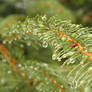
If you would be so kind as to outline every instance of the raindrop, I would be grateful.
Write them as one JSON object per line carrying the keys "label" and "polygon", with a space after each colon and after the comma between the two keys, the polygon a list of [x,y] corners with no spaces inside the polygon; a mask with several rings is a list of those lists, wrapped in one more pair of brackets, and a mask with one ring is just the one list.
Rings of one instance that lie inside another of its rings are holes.
{"label": "raindrop", "polygon": [[17,39],[18,38],[14,38],[15,42]]}
{"label": "raindrop", "polygon": [[58,55],[54,54],[52,56],[52,60],[56,60],[57,56]]}
{"label": "raindrop", "polygon": [[33,69],[37,71],[37,68],[35,68]]}
{"label": "raindrop", "polygon": [[75,63],[75,60],[74,60],[70,63],[73,64]]}
{"label": "raindrop", "polygon": [[20,47],[23,48],[25,46],[22,44],[20,44]]}
{"label": "raindrop", "polygon": [[22,67],[22,65],[20,64],[18,64],[18,67]]}
{"label": "raindrop", "polygon": [[11,44],[12,42],[13,41],[9,41],[8,44]]}
{"label": "raindrop", "polygon": [[25,73],[20,74],[23,76],[25,76]]}
{"label": "raindrop", "polygon": [[29,33],[29,31],[26,31],[26,33]]}
{"label": "raindrop", "polygon": [[92,67],[88,67],[90,68],[87,70],[91,72],[92,71]]}
{"label": "raindrop", "polygon": [[33,76],[29,76],[29,79],[33,78],[31,77]]}
{"label": "raindrop", "polygon": [[7,61],[7,59],[2,59],[2,62],[6,63]]}
{"label": "raindrop", "polygon": [[47,42],[43,42],[42,45],[45,49],[46,48],[48,47],[48,43]]}
{"label": "raindrop", "polygon": [[11,74],[12,72],[13,71],[8,71],[8,74]]}
{"label": "raindrop", "polygon": [[86,87],[84,90],[84,92],[92,92],[92,91],[91,87]]}
{"label": "raindrop", "polygon": [[47,20],[46,16],[42,16],[42,20],[44,21]]}
{"label": "raindrop", "polygon": [[79,35],[81,35],[85,34],[84,30],[83,32],[82,30]]}
{"label": "raindrop", "polygon": [[45,63],[41,65],[44,67],[48,67],[48,64]]}
{"label": "raindrop", "polygon": [[31,42],[27,42],[27,46],[31,46]]}
{"label": "raindrop", "polygon": [[61,61],[61,58],[59,57],[56,58],[58,59],[56,60]]}
{"label": "raindrop", "polygon": [[3,44],[6,44],[6,41],[3,41]]}
{"label": "raindrop", "polygon": [[61,40],[64,41],[66,40],[66,37],[62,37]]}
{"label": "raindrop", "polygon": [[3,80],[2,78],[1,83],[4,84],[5,82],[4,78]]}
{"label": "raindrop", "polygon": [[78,87],[76,82],[74,83],[73,83],[70,85],[72,90],[76,90],[77,88]]}
{"label": "raindrop", "polygon": [[33,66],[30,66],[31,69],[33,69]]}

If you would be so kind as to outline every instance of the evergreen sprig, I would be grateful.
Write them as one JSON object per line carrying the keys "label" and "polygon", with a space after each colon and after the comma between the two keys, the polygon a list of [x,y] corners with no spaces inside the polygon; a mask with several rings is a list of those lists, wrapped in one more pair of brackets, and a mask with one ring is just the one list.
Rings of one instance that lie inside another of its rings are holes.
{"label": "evergreen sprig", "polygon": [[[16,90],[20,91],[19,90],[24,87],[24,89],[30,91],[28,90],[34,90],[34,92],[41,92],[44,90],[47,92],[52,92],[56,90],[56,92],[69,92],[69,90],[72,92],[76,91],[81,92],[80,90],[90,90],[92,78],[91,77],[91,73],[92,67],[91,69],[92,56],[91,49],[92,44],[91,42],[92,36],[91,32],[92,28],[83,27],[82,25],[72,24],[71,21],[63,21],[54,17],[49,18],[45,16],[38,16],[34,18],[29,18],[29,17],[23,22],[19,22],[11,26],[2,33],[0,38],[2,44],[0,44],[0,52],[4,55],[2,56],[1,54],[0,58],[5,59],[6,63],[7,61],[10,63],[9,64],[4,64],[8,66],[10,64],[13,68],[18,74],[23,76],[23,80],[21,82],[21,86],[19,86]],[[35,62],[34,58],[31,58],[31,51],[29,48],[30,46],[30,48],[35,46],[36,43],[36,45],[35,49],[40,50],[38,49],[43,47],[46,48],[51,48],[52,52],[53,52],[52,59],[57,61],[62,62],[62,66],[63,70],[62,70],[60,66],[56,64],[57,69],[50,64],[41,64],[38,60],[38,62]],[[10,91],[11,90],[15,90],[16,86],[12,86],[12,88],[6,89]],[[30,89],[29,82],[30,79],[32,88]],[[31,67],[37,67],[30,69],[29,66],[32,65]],[[25,78],[25,84],[24,82],[22,86],[22,83]],[[43,68],[44,65],[46,66],[46,69]],[[83,89],[81,89],[85,86],[87,88]],[[68,70],[67,73],[64,71]],[[15,84],[20,85],[20,83]],[[28,65],[24,65],[28,63]],[[11,77],[13,76],[11,73]],[[46,76],[46,80],[45,78],[44,76]],[[17,51],[21,50],[20,51],[20,52]],[[25,88],[28,87],[28,89]],[[55,89],[52,88],[56,87],[55,88]],[[22,57],[25,56],[24,58]],[[68,68],[70,67],[71,69]],[[55,73],[54,71],[55,68]],[[53,87],[52,85],[53,82]]]}

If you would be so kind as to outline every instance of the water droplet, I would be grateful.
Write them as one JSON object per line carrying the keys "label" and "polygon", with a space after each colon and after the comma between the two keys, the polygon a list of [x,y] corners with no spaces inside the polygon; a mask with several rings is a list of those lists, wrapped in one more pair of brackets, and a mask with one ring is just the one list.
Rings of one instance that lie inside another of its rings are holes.
{"label": "water droplet", "polygon": [[46,16],[42,16],[42,20],[44,21],[47,20]]}
{"label": "water droplet", "polygon": [[72,90],[76,90],[78,87],[76,81],[75,83],[71,83],[70,85]]}
{"label": "water droplet", "polygon": [[18,64],[18,67],[22,67],[22,65],[20,64]]}
{"label": "water droplet", "polygon": [[43,47],[46,48],[48,47],[48,43],[44,41],[42,44]]}
{"label": "water droplet", "polygon": [[52,60],[56,60],[57,56],[58,55],[54,54],[52,56]]}
{"label": "water droplet", "polygon": [[64,41],[66,40],[66,37],[62,37],[61,40]]}
{"label": "water droplet", "polygon": [[92,91],[91,87],[86,87],[84,91],[85,92],[92,92]]}
{"label": "water droplet", "polygon": [[3,85],[5,83],[5,79],[2,79],[1,82]]}
{"label": "water droplet", "polygon": [[33,69],[33,66],[30,66],[31,69]]}
{"label": "water droplet", "polygon": [[92,71],[92,67],[89,67],[88,70],[89,71],[91,72]]}
{"label": "water droplet", "polygon": [[12,42],[13,41],[9,41],[8,44],[11,44]]}
{"label": "water droplet", "polygon": [[59,57],[56,58],[58,59],[56,60],[61,61],[61,58]]}
{"label": "water droplet", "polygon": [[83,80],[81,82],[80,80],[80,85],[82,85],[86,82]]}
{"label": "water droplet", "polygon": [[14,38],[15,42],[17,39],[18,38]]}
{"label": "water droplet", "polygon": [[26,31],[26,33],[29,33],[29,31]]}
{"label": "water droplet", "polygon": [[20,74],[23,76],[25,76],[25,73]]}
{"label": "water droplet", "polygon": [[70,63],[73,64],[77,61],[74,60]]}
{"label": "water droplet", "polygon": [[37,68],[35,68],[33,69],[37,71]]}
{"label": "water droplet", "polygon": [[11,74],[12,72],[13,71],[8,71],[8,74]]}
{"label": "water droplet", "polygon": [[31,46],[31,42],[27,42],[27,46]]}
{"label": "water droplet", "polygon": [[48,64],[44,63],[45,64],[41,64],[43,65],[41,66],[48,67]]}
{"label": "water droplet", "polygon": [[31,77],[33,76],[29,76],[29,79],[33,78]]}
{"label": "water droplet", "polygon": [[79,34],[79,36],[85,34],[84,30],[83,32],[82,30]]}
{"label": "water droplet", "polygon": [[25,46],[22,44],[20,44],[20,47],[23,48]]}
{"label": "water droplet", "polygon": [[3,44],[6,44],[7,41],[3,41]]}
{"label": "water droplet", "polygon": [[2,62],[6,63],[7,61],[7,59],[2,59]]}

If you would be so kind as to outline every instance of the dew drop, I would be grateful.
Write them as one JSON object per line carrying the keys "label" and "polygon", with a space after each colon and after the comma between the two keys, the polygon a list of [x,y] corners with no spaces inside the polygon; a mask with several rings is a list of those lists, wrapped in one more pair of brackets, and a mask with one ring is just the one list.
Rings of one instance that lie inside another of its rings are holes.
{"label": "dew drop", "polygon": [[6,63],[7,61],[7,59],[2,59],[2,62]]}
{"label": "dew drop", "polygon": [[64,41],[66,40],[66,37],[62,37],[61,40]]}
{"label": "dew drop", "polygon": [[3,41],[3,44],[6,44],[6,41]]}
{"label": "dew drop", "polygon": [[15,42],[17,39],[18,38],[14,38]]}
{"label": "dew drop", "polygon": [[18,67],[22,67],[22,65],[20,64],[18,64]]}
{"label": "dew drop", "polygon": [[47,42],[43,42],[42,44],[43,48],[47,48],[48,47],[48,43]]}
{"label": "dew drop", "polygon": [[58,55],[54,54],[52,56],[52,60],[56,60],[57,56]]}
{"label": "dew drop", "polygon": [[27,42],[27,46],[31,46],[31,42]]}
{"label": "dew drop", "polygon": [[23,76],[25,76],[25,73],[20,74]]}
{"label": "dew drop", "polygon": [[8,74],[11,74],[12,72],[13,71],[8,71]]}
{"label": "dew drop", "polygon": [[86,87],[84,90],[84,92],[92,92],[92,91],[91,87]]}
{"label": "dew drop", "polygon": [[20,44],[20,47],[23,48],[25,46],[22,44]]}
{"label": "dew drop", "polygon": [[61,58],[59,57],[56,58],[58,59],[56,60],[61,61]]}
{"label": "dew drop", "polygon": [[4,84],[5,82],[4,78],[3,80],[2,78],[1,83]]}
{"label": "dew drop", "polygon": [[31,69],[33,69],[33,66],[30,66]]}
{"label": "dew drop", "polygon": [[35,71],[37,71],[37,68],[34,68]]}
{"label": "dew drop", "polygon": [[85,34],[84,30],[83,32],[82,30],[79,35],[81,35]]}
{"label": "dew drop", "polygon": [[42,20],[45,21],[47,19],[46,16],[42,16]]}
{"label": "dew drop", "polygon": [[13,41],[9,41],[8,44],[11,44],[12,42]]}
{"label": "dew drop", "polygon": [[33,76],[29,76],[29,79],[33,78],[31,77]]}
{"label": "dew drop", "polygon": [[88,70],[89,71],[91,72],[92,71],[92,67],[89,67]]}
{"label": "dew drop", "polygon": [[41,65],[44,67],[48,67],[48,64],[45,63]]}
{"label": "dew drop", "polygon": [[75,63],[75,60],[74,60],[70,63],[73,64]]}

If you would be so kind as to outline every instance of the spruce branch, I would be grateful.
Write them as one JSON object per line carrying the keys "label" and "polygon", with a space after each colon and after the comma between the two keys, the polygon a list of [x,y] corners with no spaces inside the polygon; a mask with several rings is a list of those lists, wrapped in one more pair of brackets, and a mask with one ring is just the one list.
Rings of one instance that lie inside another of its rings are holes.
{"label": "spruce branch", "polygon": [[[47,18],[46,16],[37,16],[37,17],[30,19],[32,18],[28,18],[23,22],[25,23],[18,22],[18,23],[13,25],[5,32],[1,34],[1,40],[3,44],[7,45],[7,48],[11,47],[13,44],[17,44],[18,45],[22,42],[29,42],[29,40],[31,44],[35,44],[34,39],[36,42],[36,43],[40,44],[39,47],[44,46],[42,47],[47,48],[49,45],[53,52],[52,59],[55,60],[62,61],[63,65],[63,67],[67,66],[68,68],[72,63],[73,67],[73,70],[67,75],[64,74],[64,78],[66,76],[67,80],[66,82],[64,79],[66,88],[69,83],[74,88],[72,89],[77,89],[79,90],[82,86],[82,89],[84,85],[88,87],[90,85],[91,87],[91,80],[92,82],[91,73],[91,69],[92,59],[91,46],[92,46],[91,42],[92,36],[91,32],[92,28],[88,28],[84,27],[81,25],[73,24],[69,21],[62,21],[61,19],[57,19],[56,17]],[[55,84],[56,84],[57,88],[59,88],[62,90],[59,92],[64,92],[64,88],[63,90],[55,79],[52,77],[46,72],[44,72],[47,77]],[[63,78],[63,75],[59,75],[57,76],[61,76],[56,79],[62,81],[60,77],[62,76]],[[13,52],[17,53],[15,49]],[[4,50],[0,50],[2,53],[3,51]],[[6,56],[6,52],[4,52],[5,54]],[[77,72],[73,72],[77,70]],[[58,73],[56,74],[59,74],[59,72],[57,71]],[[86,80],[88,80],[88,84],[87,82]],[[58,92],[57,89],[55,90]],[[35,75],[37,73],[36,71]],[[51,74],[53,73],[51,72],[50,72]],[[38,75],[40,76],[39,73]],[[42,46],[41,44],[42,42]],[[90,46],[90,50],[89,48]],[[32,63],[31,61],[30,63]],[[40,64],[39,62],[38,64]],[[71,77],[72,75],[72,79]],[[23,44],[24,46],[24,43]],[[29,53],[30,55],[30,52]],[[46,70],[47,72],[47,69]],[[61,70],[60,71],[61,73]],[[69,86],[68,87],[69,89]],[[52,91],[52,88],[51,89]]]}

